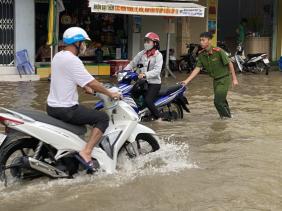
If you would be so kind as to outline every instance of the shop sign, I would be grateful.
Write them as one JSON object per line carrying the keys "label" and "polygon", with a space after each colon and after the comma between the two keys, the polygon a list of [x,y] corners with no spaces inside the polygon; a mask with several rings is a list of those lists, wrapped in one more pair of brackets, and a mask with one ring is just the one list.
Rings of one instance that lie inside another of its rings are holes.
{"label": "shop sign", "polygon": [[101,13],[125,14],[138,15],[142,15],[163,16],[181,16],[200,17],[204,17],[205,8],[203,7],[180,8],[162,7],[149,7],[135,6],[127,5],[129,6],[119,5],[115,5],[99,3],[94,3],[91,9],[92,12]]}

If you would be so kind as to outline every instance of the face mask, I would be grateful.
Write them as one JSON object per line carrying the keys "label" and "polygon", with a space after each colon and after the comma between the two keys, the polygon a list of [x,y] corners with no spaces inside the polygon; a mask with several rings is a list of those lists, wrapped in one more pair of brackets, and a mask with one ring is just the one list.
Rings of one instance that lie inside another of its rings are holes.
{"label": "face mask", "polygon": [[79,53],[80,55],[84,55],[86,51],[87,48],[85,42],[82,42],[80,46],[80,52]]}
{"label": "face mask", "polygon": [[150,50],[155,46],[153,45],[148,43],[144,43],[144,49],[148,51],[149,50]]}

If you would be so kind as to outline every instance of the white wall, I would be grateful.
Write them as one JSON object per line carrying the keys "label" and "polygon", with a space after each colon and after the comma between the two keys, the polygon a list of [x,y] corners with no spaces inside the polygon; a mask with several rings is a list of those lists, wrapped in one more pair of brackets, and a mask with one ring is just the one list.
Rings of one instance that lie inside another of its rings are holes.
{"label": "white wall", "polygon": [[[132,29],[131,27],[133,22],[131,16],[129,22],[130,27],[129,34],[129,59],[132,59],[139,51],[143,50],[144,46],[144,44],[143,46],[145,34],[149,32],[153,32],[157,33],[160,37],[161,42],[160,43],[161,50],[165,50],[166,48],[167,39],[166,26],[167,20],[162,17],[154,16],[142,16],[141,29],[141,33],[132,33]],[[175,33],[171,35],[171,43],[170,48],[176,48],[176,33]]]}
{"label": "white wall", "polygon": [[191,43],[199,43],[199,38],[201,33],[207,31],[208,29],[208,4],[207,0],[199,0],[198,3],[199,4],[205,7],[206,7],[205,12],[205,17],[202,18],[198,17],[189,17],[189,21],[190,23],[189,25],[190,29]]}
{"label": "white wall", "polygon": [[34,0],[15,0],[15,51],[18,51],[23,49],[27,49],[28,51],[31,63],[34,64],[35,56],[35,5]]}
{"label": "white wall", "polygon": [[[175,26],[175,33],[172,33],[171,36],[170,48],[177,50],[175,52],[177,57],[181,56],[184,53],[186,53],[186,41],[190,43],[199,43],[199,37],[200,33],[207,30],[207,10],[204,18],[197,18],[191,17],[187,19],[188,21],[187,23],[182,22],[184,18],[174,18],[173,22]],[[132,59],[132,56],[136,55],[136,53],[143,49],[144,37],[146,33],[150,32],[154,32],[159,34],[161,41],[160,46],[161,50],[166,50],[167,39],[167,35],[166,30],[168,24],[168,20],[166,18],[157,16],[142,16],[141,25],[141,33],[132,33],[133,16],[129,16],[129,42],[128,48],[129,54],[129,59]],[[206,7],[207,5],[207,0],[196,0],[200,4]],[[184,48],[183,52],[179,51],[181,40],[185,40],[183,42]],[[185,31],[182,32],[183,29],[182,24],[186,24],[185,27]],[[184,35],[185,39],[181,39]]]}
{"label": "white wall", "polygon": [[133,17],[131,14],[128,19],[129,23],[128,40],[128,58],[131,59],[139,52],[141,47],[140,43],[141,37],[141,33],[134,33],[132,28],[133,24]]}
{"label": "white wall", "polygon": [[[148,32],[153,32],[157,33],[160,37],[161,43],[160,41],[160,46],[161,50],[166,50],[167,37],[166,28],[168,20],[163,17],[155,16],[142,16],[142,20],[141,39],[141,48],[143,47],[144,37]],[[171,34],[171,39],[170,48],[176,48],[176,33],[172,33],[174,34]],[[176,29],[175,32],[177,31]]]}

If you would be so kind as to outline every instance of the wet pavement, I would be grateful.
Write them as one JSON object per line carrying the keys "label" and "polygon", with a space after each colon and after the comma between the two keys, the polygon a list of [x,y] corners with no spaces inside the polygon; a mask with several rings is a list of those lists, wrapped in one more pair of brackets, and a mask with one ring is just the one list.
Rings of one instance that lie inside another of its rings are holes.
{"label": "wet pavement", "polygon": [[[269,76],[261,75],[238,75],[240,87],[230,89],[229,101],[233,115],[231,120],[220,120],[213,104],[212,80],[207,75],[201,75],[192,82],[187,92],[190,104],[191,113],[185,115],[184,120],[171,123],[146,123],[156,131],[161,138],[161,149],[149,156],[131,160],[121,159],[118,172],[112,176],[101,172],[94,176],[78,175],[74,180],[50,180],[46,178],[13,185],[7,188],[0,186],[0,210],[125,210],[282,210],[282,93],[282,72],[271,72]],[[50,82],[42,81],[40,82],[4,83],[0,82],[0,106],[11,108],[32,108],[44,110]],[[82,93],[81,98],[82,103],[89,106],[93,106],[96,100],[90,96]],[[187,75],[179,73],[178,80],[182,79]],[[169,79],[166,83],[173,84],[175,80]]]}

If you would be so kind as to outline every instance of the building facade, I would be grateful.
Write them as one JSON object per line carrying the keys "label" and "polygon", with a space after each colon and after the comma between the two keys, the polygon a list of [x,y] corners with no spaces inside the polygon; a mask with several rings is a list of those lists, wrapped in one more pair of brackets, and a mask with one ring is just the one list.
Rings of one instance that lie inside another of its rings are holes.
{"label": "building facade", "polygon": [[[184,17],[172,18],[172,27],[168,25],[168,19],[163,17],[145,16],[139,17],[140,31],[136,31],[133,27],[134,20],[134,16],[129,16],[128,39],[128,59],[131,59],[137,52],[143,48],[143,38],[146,32],[151,31],[159,32],[162,42],[160,47],[164,50],[166,43],[168,26],[171,29],[171,47],[175,49],[178,57],[186,52],[186,43],[197,43],[199,39],[199,35],[202,31],[211,30],[221,39],[220,34],[223,30],[218,26],[227,15],[217,6],[224,2],[224,11],[234,10],[233,6],[240,0],[194,0],[193,2],[206,7],[206,13],[204,18]],[[15,58],[14,59],[15,52],[27,48],[32,65],[35,64],[36,46],[36,23],[35,0],[0,0],[0,74],[13,73],[17,74],[14,64]],[[278,60],[282,54],[282,0],[274,0],[273,10],[272,56],[273,60]],[[225,28],[234,27],[239,23],[239,16],[230,20]],[[216,8],[209,6],[216,5]]]}

